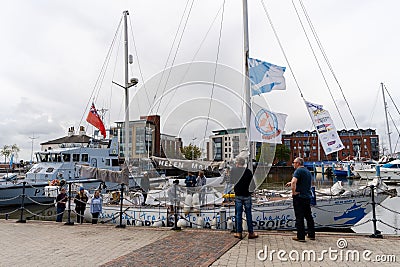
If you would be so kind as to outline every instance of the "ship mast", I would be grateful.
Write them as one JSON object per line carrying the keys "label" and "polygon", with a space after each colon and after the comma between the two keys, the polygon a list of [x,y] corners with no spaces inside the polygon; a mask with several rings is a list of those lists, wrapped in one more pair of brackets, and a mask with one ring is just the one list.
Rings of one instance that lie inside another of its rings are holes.
{"label": "ship mast", "polygon": [[250,96],[250,90],[249,71],[248,64],[249,50],[249,46],[248,23],[248,17],[247,0],[242,0],[243,8],[243,22],[244,44],[244,59],[245,67],[244,71],[245,77],[244,85],[245,97],[245,117],[247,141],[249,152],[248,168],[252,171],[253,169],[252,159],[253,157],[253,150],[251,145],[250,134],[251,107]]}
{"label": "ship mast", "polygon": [[129,89],[128,66],[128,43],[127,22],[127,17],[129,14],[128,10],[123,12],[124,16],[124,44],[125,74],[125,121],[124,126],[125,137],[124,135],[125,144],[124,157],[126,162],[128,162],[129,158]]}
{"label": "ship mast", "polygon": [[390,156],[392,156],[392,152],[391,139],[390,135],[391,135],[389,127],[388,118],[387,104],[385,98],[384,88],[384,84],[382,82],[381,84],[383,99],[383,101],[385,113],[386,123],[387,131],[389,146]]}

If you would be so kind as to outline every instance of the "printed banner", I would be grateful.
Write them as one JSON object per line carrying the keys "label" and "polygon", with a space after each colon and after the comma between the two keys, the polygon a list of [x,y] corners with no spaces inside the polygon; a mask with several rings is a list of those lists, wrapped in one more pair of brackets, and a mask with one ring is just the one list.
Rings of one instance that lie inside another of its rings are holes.
{"label": "printed banner", "polygon": [[282,144],[282,134],[285,126],[287,115],[279,113],[275,113],[263,108],[253,104],[253,112],[251,113],[250,126],[250,139],[251,141],[271,143],[275,143]]}
{"label": "printed banner", "polygon": [[318,137],[326,155],[336,152],[344,148],[344,145],[343,145],[335,127],[328,111],[323,109],[323,105],[316,104],[309,102],[305,101],[307,108],[316,130],[318,135]]}

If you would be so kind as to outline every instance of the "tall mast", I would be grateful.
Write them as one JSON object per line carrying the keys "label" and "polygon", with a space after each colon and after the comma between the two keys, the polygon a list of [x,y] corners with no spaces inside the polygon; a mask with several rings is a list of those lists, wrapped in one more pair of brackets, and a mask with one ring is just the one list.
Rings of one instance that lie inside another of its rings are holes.
{"label": "tall mast", "polygon": [[251,171],[253,167],[252,161],[253,155],[253,150],[251,145],[250,136],[250,123],[251,113],[250,90],[249,71],[248,67],[249,47],[248,24],[248,17],[247,0],[242,0],[243,8],[243,22],[244,44],[244,58],[245,68],[244,72],[245,76],[244,86],[245,94],[245,105],[246,127],[247,143],[249,151],[249,162],[248,166]]}
{"label": "tall mast", "polygon": [[389,146],[390,155],[392,155],[392,150],[390,132],[388,120],[387,103],[386,104],[384,89],[384,85],[382,82],[381,84],[383,99],[384,107],[385,111],[386,123],[387,131]]}
{"label": "tall mast", "polygon": [[125,131],[124,129],[125,135],[125,149],[124,153],[125,161],[129,161],[129,89],[128,66],[128,61],[129,63],[128,56],[128,40],[127,21],[127,17],[129,14],[128,10],[123,12],[124,18],[124,49],[125,53],[124,54],[125,60],[124,65],[125,63],[125,121],[124,125]]}

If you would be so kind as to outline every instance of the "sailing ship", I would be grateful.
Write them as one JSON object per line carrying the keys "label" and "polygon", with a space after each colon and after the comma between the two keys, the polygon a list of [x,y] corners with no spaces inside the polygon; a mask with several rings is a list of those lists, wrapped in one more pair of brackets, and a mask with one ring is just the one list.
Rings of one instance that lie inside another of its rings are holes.
{"label": "sailing ship", "polygon": [[[147,197],[145,201],[142,191],[133,191],[125,193],[125,198],[121,198],[122,192],[114,192],[110,194],[104,194],[104,203],[103,210],[99,217],[100,222],[122,223],[128,225],[159,226],[168,226],[175,223],[179,226],[221,228],[231,228],[234,220],[235,211],[231,201],[233,196],[227,191],[223,191],[228,187],[223,175],[215,182],[189,190],[170,181],[162,183],[146,192]],[[316,192],[316,204],[311,208],[317,228],[349,228],[361,220],[371,209],[371,194],[376,194],[375,199],[378,203],[389,197],[387,187],[378,180],[354,190],[340,190],[333,192],[333,189]],[[271,229],[286,230],[295,228],[294,222],[295,218],[292,204],[292,200],[290,196],[281,192],[257,190],[254,197],[253,214],[253,224],[256,230],[266,230]],[[251,136],[250,129],[251,111],[250,81],[246,79],[244,90],[245,96],[246,116],[245,114],[247,136]],[[243,0],[244,26],[244,56],[246,64],[245,76],[249,78],[248,67],[249,51],[247,31],[247,1]],[[254,172],[255,183],[258,187],[264,180],[269,170],[269,163],[260,165]],[[276,122],[271,114],[263,110],[256,119],[268,128]],[[253,150],[249,138],[246,151],[242,154],[249,158],[253,157]],[[269,154],[271,146],[267,145],[261,149],[267,151],[263,158],[267,161],[272,159],[265,159]],[[126,26],[128,11],[123,11],[123,15]],[[127,127],[129,120],[127,111],[125,118],[125,126]],[[90,215],[87,208],[85,218],[90,221]],[[126,27],[124,44],[128,44]],[[128,61],[127,48],[125,50],[126,65]],[[371,192],[371,184],[376,188],[375,193]],[[179,221],[174,217],[179,211]],[[201,64],[209,69],[211,65]],[[130,132],[125,128],[125,134]],[[338,142],[335,148],[340,148]],[[200,201],[203,195],[205,201]],[[129,138],[125,138],[126,143]],[[126,77],[126,81],[130,80]]]}

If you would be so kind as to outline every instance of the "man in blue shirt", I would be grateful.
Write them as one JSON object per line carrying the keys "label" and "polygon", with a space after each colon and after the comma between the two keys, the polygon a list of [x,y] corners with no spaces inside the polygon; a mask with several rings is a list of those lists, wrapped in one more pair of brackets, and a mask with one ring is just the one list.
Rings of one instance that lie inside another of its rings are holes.
{"label": "man in blue shirt", "polygon": [[296,220],[297,237],[293,237],[293,240],[301,242],[305,242],[305,231],[304,218],[307,222],[307,228],[308,238],[311,240],[315,240],[315,232],[314,221],[311,212],[311,208],[310,203],[312,195],[311,189],[311,185],[312,177],[310,171],[303,166],[304,162],[303,158],[297,157],[293,162],[293,166],[295,169],[292,180],[285,185],[290,186],[292,191],[293,203]]}

